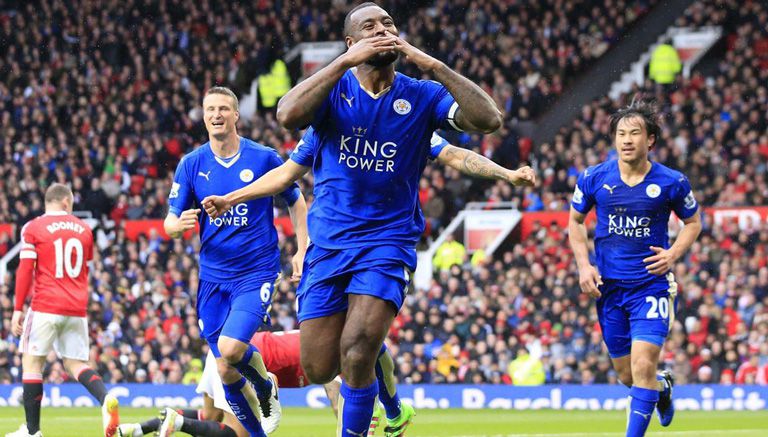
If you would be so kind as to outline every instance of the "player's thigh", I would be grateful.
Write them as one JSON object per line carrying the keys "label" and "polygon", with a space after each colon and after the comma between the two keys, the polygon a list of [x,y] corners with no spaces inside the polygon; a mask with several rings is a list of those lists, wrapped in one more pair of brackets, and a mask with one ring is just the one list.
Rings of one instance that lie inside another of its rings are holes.
{"label": "player's thigh", "polygon": [[64,316],[33,311],[29,310],[25,318],[20,346],[21,352],[26,355],[46,357],[53,348],[58,334],[59,328],[64,320]]}
{"label": "player's thigh", "polygon": [[350,303],[341,339],[342,370],[345,375],[348,370],[344,362],[349,361],[360,361],[360,363],[349,363],[355,366],[361,365],[366,368],[373,367],[382,343],[396,314],[396,310],[390,301],[366,294],[352,294],[348,297]]}
{"label": "player's thigh", "polygon": [[597,314],[604,341],[608,350],[609,355],[614,361],[622,357],[629,356],[631,351],[631,339],[630,317],[622,305],[622,296],[623,290],[615,284],[607,282],[600,286],[601,296],[596,303]]}
{"label": "player's thigh", "polygon": [[71,364],[75,365],[74,361],[85,362],[89,359],[89,340],[88,323],[86,317],[65,317],[60,327],[59,333],[54,342],[54,347],[61,357],[72,360]]}
{"label": "player's thigh", "polygon": [[630,322],[632,341],[642,341],[660,347],[664,344],[674,317],[674,302],[671,293],[670,285],[665,279],[656,280],[633,289],[626,300],[625,306],[630,315]]}
{"label": "player's thigh", "polygon": [[231,412],[225,412],[223,418],[222,423],[227,426],[234,430],[238,437],[249,437],[249,434],[238,420]]}
{"label": "player's thigh", "polygon": [[205,339],[208,343],[215,356],[220,356],[217,345],[218,339],[230,310],[229,293],[222,285],[210,281],[200,280],[199,284],[196,308],[197,312],[201,338]]}
{"label": "player's thigh", "polygon": [[346,317],[344,311],[329,316],[314,318],[303,321],[300,326],[300,361],[306,375],[311,382],[316,383],[326,382],[336,376],[340,370],[340,340]]}

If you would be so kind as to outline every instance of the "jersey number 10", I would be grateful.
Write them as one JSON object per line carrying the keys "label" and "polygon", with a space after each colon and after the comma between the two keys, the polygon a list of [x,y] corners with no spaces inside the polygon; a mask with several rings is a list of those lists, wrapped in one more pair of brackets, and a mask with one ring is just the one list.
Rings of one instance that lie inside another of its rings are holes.
{"label": "jersey number 10", "polygon": [[80,240],[73,238],[69,238],[65,244],[61,238],[54,241],[55,253],[55,278],[64,278],[64,271],[71,278],[76,278],[81,274],[83,263],[83,246]]}

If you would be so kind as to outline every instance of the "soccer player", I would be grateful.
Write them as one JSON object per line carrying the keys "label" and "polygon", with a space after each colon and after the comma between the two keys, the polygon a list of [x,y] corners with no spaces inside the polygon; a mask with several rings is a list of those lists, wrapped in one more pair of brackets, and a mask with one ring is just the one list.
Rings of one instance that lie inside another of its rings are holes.
{"label": "soccer player", "polygon": [[[162,411],[160,420],[156,418],[140,424],[136,423],[120,425],[120,437],[138,437],[157,431],[160,437],[166,437],[178,431],[202,437],[237,437],[247,436],[246,432],[234,417],[224,398],[222,383],[216,370],[215,360],[210,352],[207,357],[203,377],[197,388],[197,392],[203,394],[205,407],[200,410],[175,410],[167,408]],[[268,371],[275,376],[275,380],[281,388],[294,388],[303,387],[309,383],[300,364],[300,337],[298,329],[284,332],[257,332],[250,342],[263,353],[263,358]],[[391,390],[392,395],[400,406],[396,390],[396,383],[393,365],[386,365],[393,362],[391,357],[385,350],[380,359],[384,364],[377,367],[382,373],[382,379],[386,381]],[[340,377],[323,385],[335,415],[338,414],[338,402]],[[378,417],[374,416],[369,429],[369,435],[373,435],[378,424]]]}
{"label": "soccer player", "polygon": [[[21,337],[23,397],[26,421],[17,431],[7,434],[6,437],[42,436],[40,425],[41,402],[43,398],[42,374],[47,355],[54,349],[62,359],[65,369],[79,381],[102,406],[103,433],[107,437],[116,435],[119,420],[117,399],[109,394],[100,376],[87,364],[89,351],[89,335],[86,315],[89,293],[87,263],[93,258],[93,236],[88,224],[72,215],[73,193],[66,185],[54,183],[45,192],[45,214],[30,221],[22,228],[20,260],[16,275],[15,302],[11,325],[13,334]],[[32,296],[30,308],[22,324],[24,304],[28,295]]]}
{"label": "soccer player", "polygon": [[[403,301],[416,261],[415,247],[424,228],[424,219],[419,207],[417,194],[419,178],[431,153],[430,138],[437,128],[491,133],[500,127],[503,117],[490,97],[477,85],[397,36],[398,32],[391,15],[374,3],[366,2],[350,10],[345,19],[344,32],[348,51],[288,92],[278,104],[277,119],[289,130],[312,125],[313,141],[303,140],[285,164],[241,191],[209,198],[202,205],[211,214],[221,213],[247,199],[267,196],[291,183],[313,168],[315,198],[310,215],[312,245],[308,250],[302,279],[297,293],[301,338],[301,362],[312,383],[326,383],[339,373],[344,374],[339,430],[342,435],[364,435],[370,423],[376,396],[381,394],[374,370],[382,342]],[[463,150],[452,158],[462,162],[466,174],[505,179],[516,184],[533,184],[532,170],[507,171]],[[436,80],[417,80],[396,72],[393,64],[401,55]]]}
{"label": "soccer player", "polygon": [[[598,317],[608,351],[622,383],[631,388],[626,436],[643,436],[656,406],[662,426],[668,426],[672,421],[674,410],[671,397],[673,380],[668,372],[656,375],[660,352],[674,318],[676,287],[671,269],[676,261],[689,249],[701,230],[698,205],[687,178],[681,173],[649,160],[649,152],[659,139],[660,131],[654,107],[646,102],[635,101],[611,116],[610,131],[614,139],[618,158],[587,169],[579,176],[573,197],[569,223],[569,237],[579,271],[579,280],[582,291],[597,300]],[[585,217],[592,207],[596,207],[595,250],[595,267],[590,263]],[[669,246],[668,221],[672,211],[685,223],[674,243]]]}
{"label": "soccer player", "polygon": [[[270,323],[269,313],[274,286],[280,277],[280,254],[273,216],[273,200],[269,198],[242,203],[223,216],[213,217],[200,214],[200,209],[195,207],[206,196],[226,193],[244,186],[282,164],[282,160],[274,150],[239,136],[235,127],[239,117],[237,96],[225,87],[212,87],[205,95],[203,102],[204,120],[210,140],[184,157],[177,168],[169,197],[169,212],[164,224],[166,232],[175,238],[199,224],[201,242],[200,257],[200,281],[197,302],[197,310],[202,337],[206,340],[216,358],[227,401],[237,417],[252,436],[262,436],[275,430],[281,415],[276,389],[266,370],[259,350],[248,342],[261,325]],[[298,249],[293,259],[293,281],[301,277],[303,258],[307,247],[306,204],[297,184],[291,184],[279,193],[288,205],[296,232]]]}

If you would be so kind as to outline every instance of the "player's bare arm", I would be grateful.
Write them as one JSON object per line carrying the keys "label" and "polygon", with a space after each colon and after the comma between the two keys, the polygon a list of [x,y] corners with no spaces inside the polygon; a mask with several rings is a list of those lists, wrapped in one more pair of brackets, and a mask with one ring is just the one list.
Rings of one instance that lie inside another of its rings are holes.
{"label": "player's bare arm", "polygon": [[202,210],[193,208],[183,211],[179,217],[172,213],[169,213],[164,221],[164,231],[172,238],[181,238],[186,231],[194,229],[198,220],[198,215]]}
{"label": "player's bare arm", "polygon": [[655,254],[643,260],[649,273],[656,275],[663,275],[670,271],[673,267],[675,262],[686,253],[697,238],[701,231],[702,227],[700,215],[697,213],[683,221],[684,225],[673,245],[668,249],[652,246],[650,248]]}
{"label": "player's bare arm", "polygon": [[297,200],[289,207],[289,211],[296,235],[297,249],[296,253],[292,259],[292,271],[291,282],[297,283],[301,279],[304,259],[308,245],[307,210],[306,201],[301,193]]}
{"label": "player's bare arm", "polygon": [[294,87],[279,100],[277,107],[277,119],[280,124],[287,129],[297,129],[308,125],[312,120],[316,111],[335,85],[347,70],[363,63],[376,54],[392,50],[396,37],[392,35],[378,36],[363,39],[351,45],[347,52],[337,58],[328,65]]}
{"label": "player's bare arm", "polygon": [[401,38],[397,38],[396,47],[409,61],[414,63],[422,71],[432,73],[437,81],[445,86],[458,104],[459,108],[455,116],[455,120],[458,127],[466,131],[490,133],[500,128],[503,122],[503,117],[492,98],[476,84],[450,68],[442,62],[425,53]]}
{"label": "player's bare arm", "polygon": [[303,176],[309,169],[309,167],[300,165],[290,159],[278,167],[273,169],[265,174],[260,178],[248,185],[223,196],[209,196],[202,200],[202,205],[208,215],[212,218],[216,218],[227,212],[233,205],[254,199],[272,196],[282,192],[286,189],[294,182]]}
{"label": "player's bare arm", "polygon": [[516,186],[534,186],[536,182],[535,174],[532,168],[528,166],[524,166],[516,170],[507,169],[497,164],[491,160],[473,151],[450,145],[448,145],[442,149],[436,160],[442,164],[453,168],[467,175],[483,178],[501,180],[506,181]]}
{"label": "player's bare arm", "polygon": [[602,283],[601,277],[596,267],[589,262],[589,253],[587,232],[585,224],[586,215],[577,211],[572,207],[570,211],[569,222],[569,241],[572,248],[579,272],[579,284],[582,292],[594,298],[599,298],[601,294],[598,288]]}

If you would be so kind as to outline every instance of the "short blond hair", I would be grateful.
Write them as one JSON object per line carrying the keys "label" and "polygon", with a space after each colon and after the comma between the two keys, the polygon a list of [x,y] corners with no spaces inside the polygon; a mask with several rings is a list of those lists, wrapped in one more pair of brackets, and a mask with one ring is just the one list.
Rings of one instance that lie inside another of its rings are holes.
{"label": "short blond hair", "polygon": [[66,199],[73,199],[73,194],[70,188],[66,185],[59,183],[54,183],[48,187],[45,193],[45,204],[55,203],[59,203]]}
{"label": "short blond hair", "polygon": [[229,96],[233,100],[234,106],[234,110],[239,112],[239,101],[235,93],[230,89],[226,87],[220,86],[216,86],[207,90],[204,96],[203,100],[208,96],[213,94],[217,94]]}

